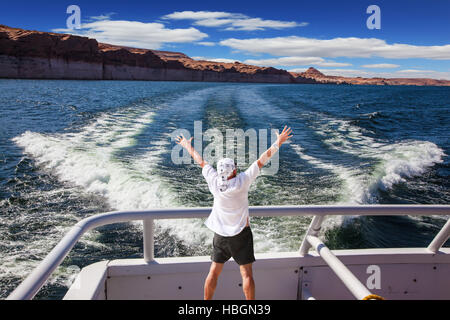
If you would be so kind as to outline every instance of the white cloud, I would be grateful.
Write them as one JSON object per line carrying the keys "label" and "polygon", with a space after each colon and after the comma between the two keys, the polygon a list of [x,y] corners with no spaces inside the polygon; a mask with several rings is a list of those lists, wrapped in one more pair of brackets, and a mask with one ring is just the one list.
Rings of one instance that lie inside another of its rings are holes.
{"label": "white cloud", "polygon": [[279,29],[296,27],[301,26],[306,26],[308,23],[304,23],[298,24],[297,22],[291,21],[264,20],[259,18],[247,18],[243,19],[237,19],[231,22],[230,26],[225,29],[228,30],[247,30],[245,31],[263,30],[268,28],[275,29]]}
{"label": "white cloud", "polygon": [[309,68],[295,68],[293,69],[289,69],[288,72],[292,72],[299,73],[304,72]]}
{"label": "white cloud", "polygon": [[235,59],[221,58],[210,58],[199,56],[194,56],[196,57],[192,57],[192,59],[197,60],[203,60],[215,62],[232,63],[237,62],[235,61],[239,62],[239,61]]}
{"label": "white cloud", "polygon": [[231,19],[205,19],[203,20],[199,20],[195,22],[194,21],[194,25],[209,27],[221,27],[225,25],[230,24],[235,20]]}
{"label": "white cloud", "polygon": [[405,70],[400,70],[397,72],[406,73],[418,73],[431,72],[435,72],[432,70],[426,70],[410,69],[403,69]]}
{"label": "white cloud", "polygon": [[217,44],[214,42],[197,42],[197,44],[205,46],[214,46]]}
{"label": "white cloud", "polygon": [[220,44],[239,51],[254,53],[264,53],[276,56],[313,57],[355,57],[362,58],[379,57],[399,59],[412,58],[420,58],[442,60],[446,60],[450,59],[450,45],[432,46],[422,46],[394,43],[396,44],[388,44],[384,40],[373,38],[358,38],[354,37],[346,38],[336,38],[326,40],[293,36],[286,37],[264,38],[238,39],[232,38],[221,41]]}
{"label": "white cloud", "polygon": [[325,61],[323,62],[314,64],[318,66],[333,67],[339,67],[350,66],[353,64],[349,63],[342,63],[331,61]]}
{"label": "white cloud", "polygon": [[162,19],[183,20],[194,20],[194,25],[209,27],[223,27],[227,30],[231,31],[239,30],[252,31],[270,29],[280,29],[296,27],[300,27],[308,25],[306,22],[298,23],[294,21],[266,20],[259,18],[252,18],[240,13],[233,13],[217,11],[183,11],[181,12],[176,12],[163,16]]}
{"label": "white cloud", "polygon": [[117,14],[113,12],[109,12],[111,13],[102,14],[98,16],[93,16],[89,17],[89,19],[87,20],[91,21],[106,20],[110,19],[112,15]]}
{"label": "white cloud", "polygon": [[105,18],[97,21],[82,24],[80,29],[73,30],[65,29],[54,29],[53,32],[61,32],[90,37],[95,39],[100,42],[118,45],[151,49],[159,49],[164,43],[188,43],[198,41],[208,37],[208,35],[192,27],[184,29],[172,29],[166,28],[164,24],[158,23],[145,23],[136,21],[112,20]]}
{"label": "white cloud", "polygon": [[330,67],[339,67],[350,66],[350,63],[342,63],[331,61],[326,61],[325,59],[318,57],[282,57],[280,58],[258,59],[248,59],[244,61],[244,63],[257,65],[262,66],[289,66],[308,65],[312,65]]}
{"label": "white cloud", "polygon": [[396,64],[381,63],[379,64],[373,64],[361,65],[361,67],[366,68],[397,68],[400,66]]}
{"label": "white cloud", "polygon": [[[238,15],[236,14],[226,12],[210,11],[183,11],[181,12],[176,12],[166,15],[161,18],[165,19],[169,19],[184,20],[182,19],[198,20],[213,19],[224,18]],[[243,17],[243,14],[239,16]]]}

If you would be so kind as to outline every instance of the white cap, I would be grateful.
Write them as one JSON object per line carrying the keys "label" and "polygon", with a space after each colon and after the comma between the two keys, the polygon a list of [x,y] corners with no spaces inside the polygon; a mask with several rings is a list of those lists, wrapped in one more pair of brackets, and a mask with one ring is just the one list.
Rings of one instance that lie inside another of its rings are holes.
{"label": "white cap", "polygon": [[220,191],[223,191],[222,192],[226,190],[228,186],[228,178],[233,172],[236,168],[235,164],[233,160],[229,158],[225,158],[218,161],[217,166],[217,170],[218,174],[220,177],[219,181]]}

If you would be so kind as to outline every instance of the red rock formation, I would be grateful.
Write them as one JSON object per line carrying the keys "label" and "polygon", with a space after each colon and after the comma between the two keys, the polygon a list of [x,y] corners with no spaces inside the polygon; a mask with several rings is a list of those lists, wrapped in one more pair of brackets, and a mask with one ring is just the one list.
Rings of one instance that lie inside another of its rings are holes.
{"label": "red rock formation", "polygon": [[24,30],[0,25],[0,77],[7,78],[100,79],[151,80],[221,81],[244,82],[260,82],[289,83],[294,81],[292,75],[286,71],[272,68],[264,68],[237,63],[235,64],[193,60],[183,53],[133,48],[99,43],[94,39],[71,35]]}
{"label": "red rock formation", "polygon": [[284,70],[268,67],[258,67],[237,62],[227,63],[193,60],[184,53],[133,48],[100,43],[93,39],[74,35],[32,31],[8,27],[0,24],[0,78],[70,79],[129,80],[170,80],[195,81],[250,82],[281,83],[307,83],[401,85],[405,84],[424,85],[450,85],[450,81],[427,79],[390,79],[374,78],[370,79],[327,76],[312,67],[302,73],[291,73]]}
{"label": "red rock formation", "polygon": [[371,78],[353,77],[331,76],[326,75],[322,73],[316,69],[311,67],[306,71],[302,73],[292,73],[294,78],[299,77],[303,82],[305,78],[315,81],[316,83],[333,84],[341,84],[364,85],[407,85],[430,86],[450,86],[450,81],[446,80],[441,80],[421,78]]}
{"label": "red rock formation", "polygon": [[0,54],[20,57],[62,58],[76,61],[97,62],[101,62],[101,57],[98,51],[98,44],[96,40],[72,35],[48,33],[45,32],[31,31],[7,27],[0,24]]}

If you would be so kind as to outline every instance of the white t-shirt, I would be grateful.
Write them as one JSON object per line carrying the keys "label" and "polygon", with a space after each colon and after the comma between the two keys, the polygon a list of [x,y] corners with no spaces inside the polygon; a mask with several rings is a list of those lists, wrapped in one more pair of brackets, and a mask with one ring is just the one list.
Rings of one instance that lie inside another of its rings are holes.
{"label": "white t-shirt", "polygon": [[210,191],[214,197],[214,202],[212,211],[205,223],[207,227],[216,233],[223,236],[233,236],[239,233],[245,228],[249,214],[248,207],[248,191],[251,184],[261,172],[256,160],[245,172],[241,172],[235,177],[229,180],[228,187],[224,192],[220,191],[218,185],[218,179],[220,179],[216,171],[212,166],[208,164],[203,167],[202,173],[206,180]]}

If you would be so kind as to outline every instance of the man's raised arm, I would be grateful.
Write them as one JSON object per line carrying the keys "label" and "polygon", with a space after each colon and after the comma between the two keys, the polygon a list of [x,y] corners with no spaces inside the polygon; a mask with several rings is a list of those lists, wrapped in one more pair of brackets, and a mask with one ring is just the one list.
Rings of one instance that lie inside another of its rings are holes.
{"label": "man's raised arm", "polygon": [[188,141],[183,135],[176,137],[176,143],[180,145],[188,151],[188,152],[194,160],[194,161],[198,163],[201,168],[202,168],[207,164],[194,148],[192,147],[191,142],[193,138],[192,136]]}
{"label": "man's raised arm", "polygon": [[281,134],[276,133],[277,135],[277,139],[275,143],[268,149],[263,153],[257,161],[258,167],[261,169],[279,149],[283,143],[284,143],[293,136],[291,135],[292,131],[291,128],[287,128],[287,126],[285,126]]}

